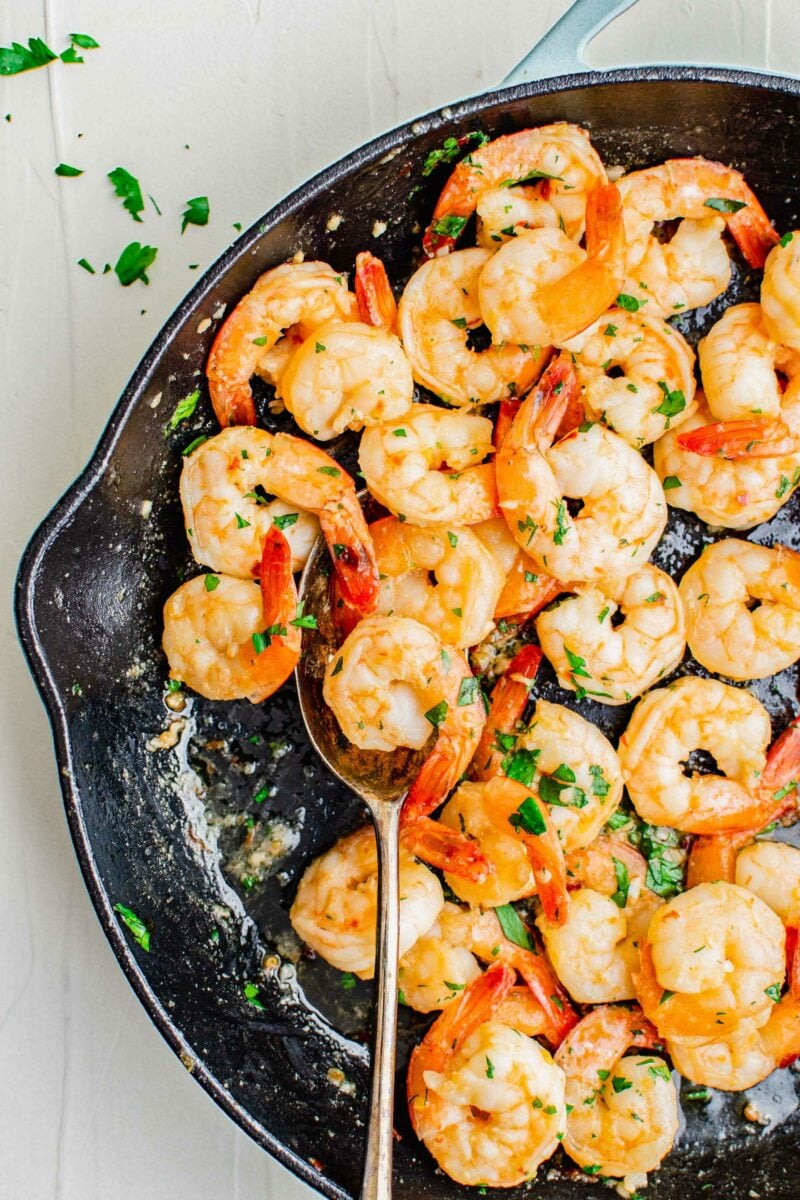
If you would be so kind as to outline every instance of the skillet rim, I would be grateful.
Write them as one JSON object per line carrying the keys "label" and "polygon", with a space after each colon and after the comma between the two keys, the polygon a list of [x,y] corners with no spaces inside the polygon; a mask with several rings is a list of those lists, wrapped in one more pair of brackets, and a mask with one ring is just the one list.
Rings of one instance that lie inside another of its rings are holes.
{"label": "skillet rim", "polygon": [[111,902],[99,874],[83,816],[82,802],[73,766],[66,711],[49,670],[49,661],[39,635],[34,614],[36,586],[50,546],[101,481],[125,425],[152,379],[164,351],[189,314],[263,235],[265,223],[276,224],[343,176],[426,134],[496,104],[605,84],[664,82],[723,83],[800,96],[800,78],[733,67],[667,65],[572,73],[487,91],[431,110],[373,138],[318,172],[269,209],[224,250],[172,312],[135,368],[113,410],[85,467],[37,526],[23,552],[15,581],[14,612],[19,640],[52,729],[58,774],[69,831],[85,884],[98,919],[120,967],[157,1030],[180,1059],[192,1062],[191,1073],[218,1106],[269,1154],[311,1188],[332,1200],[350,1200],[349,1193],[321,1174],[252,1117],[202,1061],[158,999],[114,915]]}

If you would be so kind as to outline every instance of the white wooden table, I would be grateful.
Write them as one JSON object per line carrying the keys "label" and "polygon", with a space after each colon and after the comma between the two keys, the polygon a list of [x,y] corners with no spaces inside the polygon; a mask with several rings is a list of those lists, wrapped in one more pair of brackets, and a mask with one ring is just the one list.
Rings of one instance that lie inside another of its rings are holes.
{"label": "white wooden table", "polygon": [[[90,34],[102,45],[80,65],[57,64],[0,82],[0,314],[4,435],[0,441],[3,669],[0,675],[0,1109],[0,1200],[248,1200],[269,1195],[294,1200],[312,1195],[236,1128],[195,1084],[155,1031],[118,969],[89,904],[66,831],[47,721],[17,647],[10,614],[10,594],[18,557],[32,529],[84,465],[128,376],[177,301],[234,236],[233,222],[248,224],[313,172],[363,141],[406,118],[494,84],[565,9],[566,0],[303,0],[17,0],[0,8],[0,46],[39,35],[60,52],[72,31]],[[663,61],[744,64],[800,75],[800,14],[796,0],[642,0],[595,41],[590,57],[597,66]],[[90,275],[75,264],[83,256],[99,269],[135,237],[160,248],[149,285],[121,289],[114,276]],[[148,208],[143,225],[134,226],[104,177],[116,165],[137,174],[164,214]],[[180,213],[188,197],[210,197],[211,221],[178,237]],[[81,178],[59,179],[52,172],[60,161],[85,169]]]}

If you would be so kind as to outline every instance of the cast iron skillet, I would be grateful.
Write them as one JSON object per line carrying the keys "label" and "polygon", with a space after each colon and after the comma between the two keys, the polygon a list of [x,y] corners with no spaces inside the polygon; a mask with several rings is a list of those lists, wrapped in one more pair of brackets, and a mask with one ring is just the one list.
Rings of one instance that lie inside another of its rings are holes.
{"label": "cast iron skillet", "polygon": [[[161,605],[185,572],[193,573],[177,499],[181,449],[215,427],[205,395],[192,422],[165,438],[165,424],[177,401],[196,386],[224,305],[229,309],[263,271],[302,250],[347,272],[360,249],[375,248],[396,284],[407,279],[442,176],[422,177],[424,157],[446,137],[478,128],[492,135],[561,118],[587,126],[605,162],[634,168],[675,155],[704,154],[741,168],[782,231],[800,225],[797,128],[800,123],[800,84],[795,80],[731,70],[670,67],[566,75],[472,98],[380,137],[309,181],[237,240],[183,301],[137,368],[86,470],[36,531],[20,565],[17,595],[19,634],[52,721],[69,825],[92,901],[120,964],[162,1034],[214,1099],[265,1148],[325,1196],[343,1198],[358,1192],[367,1088],[369,984],[343,991],[339,973],[300,953],[286,914],[305,863],[363,818],[356,801],[319,765],[306,741],[291,682],[265,706],[192,700],[177,717],[164,704],[166,667],[160,648]],[[794,1073],[784,1071],[755,1090],[758,1105],[773,1118],[766,1129],[740,1119],[746,1096],[715,1097],[707,1107],[687,1100],[685,1130],[647,1193],[655,1200],[705,1195],[796,1198],[800,1159]],[[406,1011],[399,1058],[396,1200],[462,1194],[435,1167],[410,1130],[401,1097],[407,1049],[428,1022]],[[657,560],[678,575],[712,536],[698,521],[675,514]],[[555,1159],[544,1168],[538,1183],[509,1196],[599,1196],[603,1186]],[[797,672],[789,671],[757,689],[780,731],[794,712]],[[565,43],[578,43],[598,20],[596,2],[588,20],[574,7],[549,46],[556,66]],[[799,546],[795,501],[751,537]],[[135,946],[112,913],[115,902],[130,906],[153,931],[149,954]],[[627,709],[581,709],[615,739],[628,719]],[[719,315],[720,305],[687,317],[682,328],[693,339]],[[755,284],[739,261],[733,286],[735,300],[755,296]],[[245,836],[277,856],[255,865],[241,845]],[[179,717],[174,749],[159,749],[152,739]],[[545,673],[541,693],[570,705],[575,702]],[[353,442],[343,438],[333,449],[353,466]],[[601,0],[606,16],[632,2]],[[388,226],[378,241],[371,234],[376,219]],[[327,228],[332,213],[345,215],[337,230]],[[264,405],[267,426],[281,426]],[[679,672],[700,669],[688,659]]]}

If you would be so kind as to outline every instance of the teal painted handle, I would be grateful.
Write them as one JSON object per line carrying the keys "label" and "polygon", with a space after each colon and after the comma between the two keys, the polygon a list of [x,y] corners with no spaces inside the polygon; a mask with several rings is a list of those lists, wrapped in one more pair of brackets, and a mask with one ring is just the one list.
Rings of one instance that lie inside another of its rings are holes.
{"label": "teal painted handle", "polygon": [[634,4],[637,0],[576,0],[556,23],[502,81],[499,86],[508,86],[560,75],[588,71],[584,57],[585,48],[595,35],[611,21]]}

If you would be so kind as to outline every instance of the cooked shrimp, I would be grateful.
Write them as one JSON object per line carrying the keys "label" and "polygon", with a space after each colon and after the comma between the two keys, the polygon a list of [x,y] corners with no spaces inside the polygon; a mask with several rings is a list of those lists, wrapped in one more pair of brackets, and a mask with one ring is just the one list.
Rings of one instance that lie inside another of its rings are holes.
{"label": "cooked shrimp", "polygon": [[566,1075],[567,1121],[563,1149],[584,1171],[624,1179],[632,1186],[641,1186],[642,1176],[656,1168],[672,1146],[679,1126],[677,1093],[667,1064],[660,1056],[624,1054],[629,1045],[653,1044],[652,1032],[639,1010],[604,1006],[591,1011],[565,1039],[554,1058]]}
{"label": "cooked shrimp", "polygon": [[[684,654],[686,642],[684,613],[678,590],[669,575],[646,562],[633,574],[618,582],[610,580],[601,587],[580,589],[537,617],[536,628],[543,651],[555,669],[562,687],[575,691],[580,698],[588,694],[602,703],[612,705],[623,704],[640,695],[679,664]],[[615,615],[623,617],[621,624],[613,624]]]}
{"label": "cooked shrimp", "polygon": [[[497,916],[492,910],[481,913],[476,909],[464,909],[446,902],[430,931],[418,940],[400,964],[400,986],[405,1004],[425,1013],[447,1007],[479,973],[478,959],[490,964],[501,962],[519,971],[526,984],[525,988],[514,989],[515,996],[509,996],[499,1011],[500,1020],[512,1005],[516,1010],[509,1024],[531,1036],[543,1035],[556,1046],[578,1019],[566,993],[560,985],[544,955],[537,951],[532,940],[530,949],[506,939]],[[520,923],[524,936],[528,932]]]}
{"label": "cooked shrimp", "polygon": [[[476,205],[477,224],[476,239],[478,245],[494,251],[498,244],[517,236],[524,229],[561,227],[559,214],[555,206],[541,196],[536,187],[521,186],[511,189],[500,186],[480,195]],[[581,215],[580,228],[576,240],[582,235],[583,215]]]}
{"label": "cooked shrimp", "polygon": [[765,264],[761,290],[761,302],[766,329],[772,338],[793,350],[800,351],[800,233],[790,233],[781,238],[780,243],[771,250]]}
{"label": "cooked shrimp", "polygon": [[526,643],[518,652],[493,687],[487,720],[471,766],[470,774],[473,779],[482,782],[502,773],[502,765],[524,727],[522,719],[542,657],[540,648]]}
{"label": "cooked shrimp", "polygon": [[[721,236],[726,226],[751,267],[761,268],[777,237],[763,209],[741,174],[723,164],[699,158],[669,160],[659,165],[630,173],[617,182],[623,205],[623,217],[627,243],[625,292],[635,303],[648,305],[648,313],[665,316],[709,303],[727,288],[730,278],[730,262]],[[656,224],[681,218],[681,225],[669,243],[659,242],[653,231]]]}
{"label": "cooked shrimp", "polygon": [[[577,384],[574,366],[564,354],[547,368],[535,392],[525,399],[496,456],[496,477],[501,509],[518,544],[545,572],[563,581],[596,582],[606,578],[624,579],[646,561],[666,526],[667,509],[662,488],[654,471],[620,436],[599,425],[573,432],[551,447],[552,435]],[[566,506],[569,497],[583,500],[582,511],[574,519]]]}
{"label": "cooked shrimp", "polygon": [[469,330],[484,323],[478,301],[478,282],[483,269],[492,256],[491,251],[479,247],[455,252],[445,258],[426,261],[411,277],[400,300],[398,314],[399,332],[416,380],[453,406],[464,407],[492,403],[510,394],[525,394],[541,372],[548,356],[540,346],[496,345],[479,352],[468,346]]}
{"label": "cooked shrimp", "polygon": [[611,744],[596,726],[571,709],[539,699],[527,728],[513,737],[502,737],[501,744],[509,750],[500,770],[526,782],[549,811],[549,818],[565,851],[580,849],[592,843],[621,800],[623,783],[619,760]]}
{"label": "cooked shrimp", "polygon": [[346,277],[322,262],[283,263],[263,274],[227,317],[215,338],[206,367],[210,396],[215,413],[222,426],[234,424],[256,425],[256,413],[249,381],[262,358],[291,326],[302,324],[306,336],[319,326],[331,321],[357,319],[358,311],[355,296],[348,291]]}
{"label": "cooked shrimp", "polygon": [[169,597],[164,608],[163,648],[170,666],[170,676],[211,700],[247,699],[256,704],[273,694],[291,674],[300,656],[301,629],[295,622],[299,613],[289,545],[281,532],[273,527],[265,533],[260,590],[254,581],[222,575],[202,575],[185,582]]}
{"label": "cooked shrimp", "polygon": [[646,887],[647,862],[641,855],[625,842],[600,837],[589,848],[566,855],[568,884],[582,884],[570,893],[570,907],[567,921],[561,926],[554,925],[541,913],[536,921],[557,976],[573,999],[581,1003],[608,1003],[636,998],[632,975],[639,962],[638,945],[645,936],[651,917],[663,901]]}
{"label": "cooked shrimp", "polygon": [[459,413],[418,402],[399,420],[365,429],[360,442],[359,464],[369,489],[375,497],[399,519],[417,525],[471,525],[496,515],[497,498],[493,464],[482,462],[492,450],[492,426],[489,420],[474,414]]}
{"label": "cooked shrimp", "polygon": [[[335,968],[369,979],[374,975],[377,910],[378,868],[375,835],[371,826],[366,825],[343,837],[306,868],[289,914],[296,934]],[[436,921],[444,903],[442,888],[436,876],[401,847],[400,860],[400,956],[406,954],[414,944]]]}
{"label": "cooked shrimp", "polygon": [[679,589],[686,613],[688,642],[693,656],[709,670],[736,680],[760,679],[778,673],[800,658],[800,555],[780,544],[770,548],[738,539],[726,539],[707,547],[682,578]]}
{"label": "cooked shrimp", "polygon": [[673,898],[656,911],[640,949],[640,969],[633,975],[641,1007],[662,1036],[676,1042],[695,1042],[729,1037],[752,1022],[762,1025],[768,1020],[774,1003],[772,993],[780,994],[785,974],[784,929],[778,916],[758,897],[733,883],[704,883]]}
{"label": "cooked shrimp", "polygon": [[493,554],[499,565],[504,578],[504,584],[494,609],[494,619],[522,617],[529,618],[553,600],[563,589],[562,584],[540,570],[534,562],[522,551],[513,537],[504,518],[496,517],[472,526],[472,531]]}
{"label": "cooked shrimp", "polygon": [[503,573],[495,557],[467,527],[422,529],[388,516],[370,526],[381,583],[377,610],[379,614],[412,617],[430,627],[445,642],[463,649],[476,644],[492,630],[494,610],[504,585]]}
{"label": "cooked shrimp", "polygon": [[280,392],[286,406],[302,430],[320,441],[327,441],[348,429],[355,430],[403,415],[413,401],[413,382],[410,366],[398,338],[393,334],[356,321],[330,323],[319,326],[294,353],[281,378]]}
{"label": "cooked shrimp", "polygon": [[355,258],[355,291],[361,320],[366,324],[390,333],[395,333],[397,328],[397,305],[393,295],[386,270],[382,261],[370,252],[361,252]]}
{"label": "cooked shrimp", "polygon": [[406,823],[429,814],[454,785],[473,755],[486,719],[480,692],[464,656],[453,647],[446,647],[432,631],[413,619],[397,616],[373,617],[360,621],[328,665],[322,693],[349,741],[363,749],[390,751],[401,745],[421,749],[436,730],[436,742],[408,795],[403,816]]}
{"label": "cooked shrimp", "polygon": [[[316,535],[317,524],[310,515],[315,512],[332,555],[334,568],[344,595],[361,613],[371,611],[377,599],[378,579],[369,535],[351,477],[326,453],[302,439],[248,427],[235,427],[210,438],[185,459],[180,482],[181,501],[194,557],[213,570],[247,579],[258,572],[264,535],[274,524],[287,533],[293,552],[295,569],[301,568]],[[275,495],[275,501],[260,492]]]}
{"label": "cooked shrimp", "polygon": [[[698,390],[696,410],[677,431],[667,431],[654,445],[654,467],[665,487],[669,505],[693,512],[710,525],[736,529],[748,529],[770,519],[790,497],[800,478],[800,445],[758,446],[769,418],[755,418],[733,438],[739,458],[721,457],[732,440],[725,435],[725,427],[711,425],[712,416],[702,395]],[[783,398],[782,419],[793,438],[800,439],[800,387],[790,387]],[[695,430],[703,453],[685,447]],[[763,455],[753,456],[759,449]]]}
{"label": "cooked shrimp", "polygon": [[613,307],[586,330],[568,343],[567,347],[576,357],[576,368],[582,391],[582,399],[587,411],[637,448],[655,441],[668,429],[677,427],[691,414],[695,389],[694,352],[680,333],[661,318],[641,312],[632,313]]}
{"label": "cooked shrimp", "polygon": [[780,417],[783,397],[782,380],[795,378],[800,372],[800,355],[774,341],[766,331],[760,304],[748,303],[729,307],[698,345],[698,353],[705,397],[710,411],[718,421],[733,421],[758,415],[775,418]]}
{"label": "cooked shrimp", "polygon": [[668,1041],[667,1045],[676,1069],[692,1082],[726,1091],[738,1092],[754,1086],[780,1067],[789,1065],[800,1053],[800,1001],[786,994],[774,1007],[766,1023],[760,1025],[754,1021],[744,1021],[735,1034],[727,1039],[706,1041],[699,1045]]}
{"label": "cooked shrimp", "polygon": [[516,185],[539,180],[538,190],[562,216],[570,236],[578,240],[582,233],[587,197],[591,190],[607,180],[605,169],[585,130],[575,125],[557,123],[502,136],[472,152],[455,167],[435,206],[431,225],[424,235],[423,246],[428,255],[447,253],[451,249],[479,202],[486,193],[500,187],[508,190]]}
{"label": "cooked shrimp", "polygon": [[406,1089],[413,1128],[444,1172],[458,1183],[472,1186],[513,1187],[533,1177],[539,1165],[555,1151],[565,1123],[564,1076],[544,1047],[498,1021],[499,1009],[514,985],[514,971],[498,963],[464,989],[458,1000],[443,1011],[411,1055]]}
{"label": "cooked shrimp", "polygon": [[493,869],[485,883],[478,885],[466,878],[446,875],[447,882],[457,896],[469,904],[496,907],[535,893],[539,896],[545,911],[556,924],[566,919],[568,903],[563,853],[553,821],[546,806],[532,794],[532,789],[513,779],[498,776],[485,783],[462,783],[445,806],[440,819],[448,827],[460,831],[475,840]]}
{"label": "cooked shrimp", "polygon": [[[664,688],[653,690],[639,702],[619,743],[619,758],[630,798],[640,817],[647,822],[695,833],[710,833],[753,825],[766,802],[757,787],[766,762],[766,752],[770,739],[770,718],[764,706],[749,692],[715,680],[688,675]],[[720,771],[716,774],[685,773],[684,764],[698,748],[713,755]]]}
{"label": "cooked shrimp", "polygon": [[478,298],[483,319],[497,344],[511,343],[544,346],[561,344],[582,331],[612,305],[624,278],[624,237],[618,193],[612,185],[601,185],[589,194],[585,251],[559,229],[545,228],[524,231],[501,246],[481,270],[478,286]]}
{"label": "cooked shrimp", "polygon": [[743,848],[737,856],[735,870],[735,883],[756,895],[778,915],[784,925],[796,928],[800,925],[800,849],[783,843],[765,840],[755,842]]}
{"label": "cooked shrimp", "polygon": [[797,789],[800,782],[800,717],[797,717],[771,746],[767,754],[766,765],[758,783],[758,793],[762,800],[751,826],[721,833],[715,833],[695,838],[690,851],[687,867],[687,885],[691,887],[703,882],[736,881],[736,862],[739,851],[753,841],[767,825],[797,812]]}

